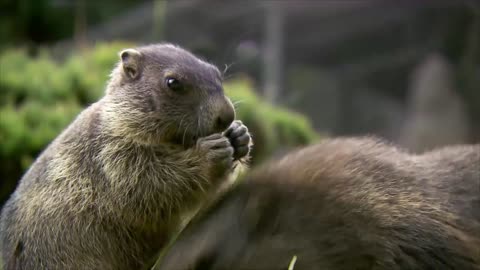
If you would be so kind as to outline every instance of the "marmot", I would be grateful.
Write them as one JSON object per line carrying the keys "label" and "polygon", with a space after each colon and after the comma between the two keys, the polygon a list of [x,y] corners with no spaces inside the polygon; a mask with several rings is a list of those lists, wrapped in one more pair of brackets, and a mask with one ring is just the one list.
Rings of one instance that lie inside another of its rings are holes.
{"label": "marmot", "polygon": [[318,270],[343,270],[458,269],[467,270],[480,269],[480,145],[448,147],[420,155],[411,155],[378,139],[368,138],[342,138],[328,140],[290,154],[280,160],[253,171],[224,197],[197,220],[189,224],[155,268],[163,270],[207,269],[211,270],[228,269],[234,270],[253,269],[272,270],[285,269]]}
{"label": "marmot", "polygon": [[37,159],[23,177],[2,211],[0,228],[1,250],[5,270],[18,269],[140,269],[156,254],[182,222],[182,216],[196,207],[214,192],[229,174],[247,159],[250,146],[250,136],[246,127],[236,119],[233,105],[225,95],[222,86],[222,75],[215,66],[201,60],[182,48],[169,44],[157,44],[121,51],[119,63],[112,73],[105,96],[82,112],[46,149]]}

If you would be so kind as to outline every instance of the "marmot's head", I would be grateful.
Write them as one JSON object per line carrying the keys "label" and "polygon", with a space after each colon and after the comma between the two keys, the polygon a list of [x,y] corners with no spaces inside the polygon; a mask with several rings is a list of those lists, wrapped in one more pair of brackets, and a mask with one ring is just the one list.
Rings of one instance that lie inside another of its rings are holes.
{"label": "marmot's head", "polygon": [[130,137],[135,140],[151,144],[168,142],[182,144],[189,147],[197,138],[222,131],[229,127],[236,116],[231,102],[224,94],[222,83],[222,75],[214,65],[204,62],[186,50],[170,44],[158,44],[120,51],[120,63],[114,71],[106,93],[107,108],[104,112],[106,120],[116,135]]}

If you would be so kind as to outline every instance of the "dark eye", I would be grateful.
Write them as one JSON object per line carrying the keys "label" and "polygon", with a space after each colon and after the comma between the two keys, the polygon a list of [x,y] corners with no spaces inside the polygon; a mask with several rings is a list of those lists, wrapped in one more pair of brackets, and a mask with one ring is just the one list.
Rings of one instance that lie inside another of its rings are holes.
{"label": "dark eye", "polygon": [[183,85],[178,79],[172,78],[167,78],[166,81],[167,86],[172,90],[175,91],[180,91],[184,89]]}

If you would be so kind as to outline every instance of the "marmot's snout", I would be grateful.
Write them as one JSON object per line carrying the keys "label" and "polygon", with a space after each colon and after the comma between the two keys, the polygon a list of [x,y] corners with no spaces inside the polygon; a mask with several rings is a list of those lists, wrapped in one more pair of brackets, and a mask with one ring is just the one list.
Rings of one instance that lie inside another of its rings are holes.
{"label": "marmot's snout", "polygon": [[225,130],[231,125],[235,118],[235,111],[233,105],[230,100],[226,97],[223,97],[223,101],[220,106],[218,106],[217,116],[216,116],[214,124],[214,128],[216,132],[221,132]]}

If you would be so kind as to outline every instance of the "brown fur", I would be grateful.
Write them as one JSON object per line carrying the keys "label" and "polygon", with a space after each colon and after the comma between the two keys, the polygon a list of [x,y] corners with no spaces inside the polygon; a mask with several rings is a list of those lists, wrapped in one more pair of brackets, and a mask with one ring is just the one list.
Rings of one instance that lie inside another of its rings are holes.
{"label": "brown fur", "polygon": [[251,173],[243,182],[185,230],[155,269],[168,270],[220,269],[243,270],[252,269],[271,270],[286,269],[296,255],[295,269],[308,270],[328,269],[333,270],[372,269],[384,270],[417,269],[480,269],[480,145],[448,147],[420,155],[412,155],[378,140],[369,138],[349,138],[330,140],[302,149]]}
{"label": "brown fur", "polygon": [[[197,208],[199,204],[211,195],[238,164],[245,160],[248,154],[250,139],[247,129],[238,120],[231,125],[235,116],[232,104],[224,95],[221,83],[221,75],[216,67],[200,60],[188,52],[172,45],[152,45],[120,52],[121,61],[113,72],[104,97],[81,113],[69,127],[42,153],[24,176],[2,211],[0,227],[0,244],[5,270],[20,269],[139,269],[151,259],[181,225],[184,216]],[[174,88],[166,83],[169,77],[181,81],[181,87]]]}

